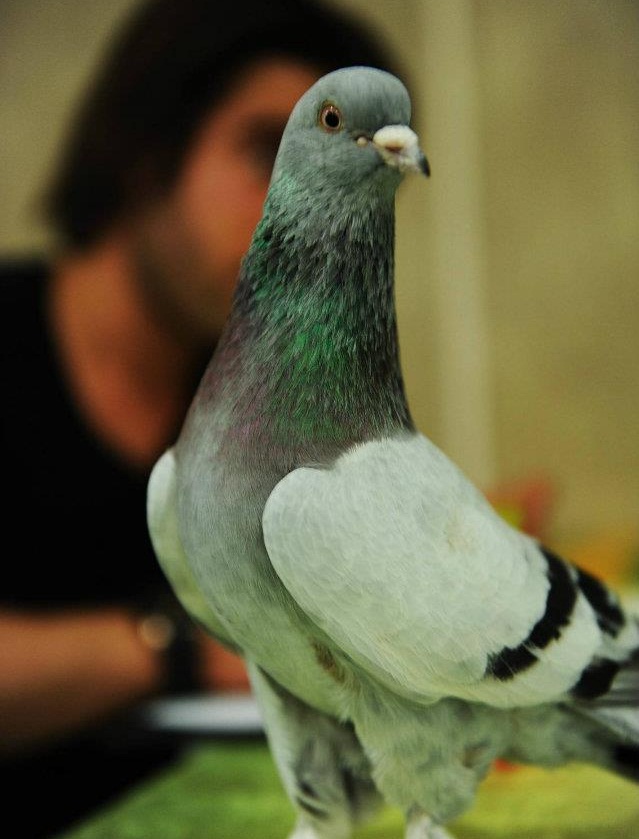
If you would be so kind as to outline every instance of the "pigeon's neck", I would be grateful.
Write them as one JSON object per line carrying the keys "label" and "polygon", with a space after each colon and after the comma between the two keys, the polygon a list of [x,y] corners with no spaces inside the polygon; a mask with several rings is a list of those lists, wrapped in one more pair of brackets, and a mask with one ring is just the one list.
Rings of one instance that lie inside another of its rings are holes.
{"label": "pigeon's neck", "polygon": [[228,373],[227,385],[242,396],[234,402],[234,427],[255,430],[278,442],[291,441],[295,446],[308,440],[330,443],[344,443],[387,434],[411,426],[400,369],[393,287],[394,203],[392,193],[381,200],[378,193],[359,203],[345,195],[322,204],[316,197],[301,195],[284,182],[279,189],[273,188],[243,266],[232,315],[219,353],[220,374]]}

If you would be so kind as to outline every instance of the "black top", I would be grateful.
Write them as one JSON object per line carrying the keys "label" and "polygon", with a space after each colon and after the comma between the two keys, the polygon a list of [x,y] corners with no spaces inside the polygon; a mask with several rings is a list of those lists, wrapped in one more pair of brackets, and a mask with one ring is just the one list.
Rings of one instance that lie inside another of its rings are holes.
{"label": "black top", "polygon": [[4,393],[1,438],[6,498],[4,505],[6,524],[14,535],[16,555],[3,563],[0,602],[14,606],[42,607],[136,602],[167,586],[152,549],[147,530],[145,508],[148,473],[129,467],[93,437],[71,401],[45,317],[45,290],[47,270],[43,263],[34,262],[0,266],[0,379]]}
{"label": "black top", "polygon": [[[0,606],[30,609],[117,604],[142,609],[171,598],[170,590],[152,550],[146,523],[146,490],[148,474],[128,466],[94,438],[73,405],[45,317],[47,268],[43,262],[35,260],[0,264],[0,379],[3,391],[1,429],[4,529]],[[56,747],[0,763],[3,817],[10,825],[14,839],[50,836],[176,756],[178,743],[132,728],[128,717],[69,740]]]}

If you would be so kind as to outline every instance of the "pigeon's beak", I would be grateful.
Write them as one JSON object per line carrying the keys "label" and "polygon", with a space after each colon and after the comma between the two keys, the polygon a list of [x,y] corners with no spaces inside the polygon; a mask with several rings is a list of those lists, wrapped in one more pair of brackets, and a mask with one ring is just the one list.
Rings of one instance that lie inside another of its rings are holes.
{"label": "pigeon's beak", "polygon": [[397,169],[401,172],[417,172],[430,176],[430,167],[427,159],[420,147],[417,135],[407,125],[388,125],[378,130],[372,137],[372,142],[377,149],[386,164]]}

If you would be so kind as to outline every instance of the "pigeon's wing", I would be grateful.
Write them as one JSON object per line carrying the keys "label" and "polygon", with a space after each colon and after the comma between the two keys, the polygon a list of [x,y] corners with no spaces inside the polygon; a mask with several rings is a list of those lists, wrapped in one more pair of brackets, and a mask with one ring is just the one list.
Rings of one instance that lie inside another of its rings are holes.
{"label": "pigeon's wing", "polygon": [[[281,480],[268,499],[262,519],[265,543],[272,565],[295,600],[346,656],[398,692],[424,700],[453,695],[506,707],[556,700],[575,687],[602,650],[602,633],[595,610],[579,588],[577,571],[504,522],[456,467],[422,435],[408,435],[351,447],[328,468],[298,468]],[[609,647],[620,659],[628,655],[628,645],[617,647]]]}
{"label": "pigeon's wing", "polygon": [[176,480],[175,457],[173,449],[168,449],[156,463],[150,476],[147,493],[147,521],[151,539],[157,559],[174,591],[187,612],[213,635],[221,640],[225,640],[225,633],[217,618],[204,599],[193,576],[179,536],[176,496]]}

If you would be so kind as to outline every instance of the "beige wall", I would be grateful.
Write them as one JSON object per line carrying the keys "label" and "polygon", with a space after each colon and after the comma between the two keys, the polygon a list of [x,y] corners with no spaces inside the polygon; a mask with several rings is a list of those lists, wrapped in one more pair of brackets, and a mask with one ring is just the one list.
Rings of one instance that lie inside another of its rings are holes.
{"label": "beige wall", "polygon": [[[418,108],[417,126],[434,169],[431,183],[412,181],[401,189],[398,219],[398,299],[403,352],[410,399],[418,424],[483,485],[540,473],[550,475],[559,490],[552,533],[559,539],[639,526],[639,165],[639,20],[631,0],[376,0],[341,0],[379,25],[405,61]],[[2,162],[0,166],[0,249],[24,250],[47,240],[32,214],[35,197],[55,153],[67,115],[110,25],[131,5],[131,0],[89,3],[84,0],[4,0],[0,8],[0,97]]]}
{"label": "beige wall", "polygon": [[81,90],[111,27],[132,4],[130,0],[0,0],[0,173],[0,250],[23,250],[47,240],[46,230],[39,220],[38,203],[41,188],[61,141],[68,116]]}
{"label": "beige wall", "polygon": [[[420,425],[478,480],[502,481],[539,474],[550,476],[557,490],[552,535],[566,541],[629,528],[639,537],[639,25],[636,4],[622,0],[436,0],[395,3],[390,0],[376,4],[377,17],[403,42],[420,107],[419,130],[432,163],[433,177],[423,198],[411,183],[408,207],[402,204],[400,215],[411,233],[400,233],[399,299],[407,373],[412,402]],[[479,229],[481,239],[465,272],[473,276],[467,286],[476,308],[470,327],[484,329],[477,346],[483,360],[481,379],[488,393],[488,404],[474,393],[472,359],[448,360],[468,338],[467,311],[452,298],[464,290],[458,276],[446,275],[447,261],[459,272],[454,250]],[[474,168],[462,174],[470,188],[465,196],[458,172],[465,162],[453,154],[462,148],[455,129],[468,124],[464,114],[455,114],[455,103],[475,111],[476,138],[467,144]],[[456,408],[474,420],[489,461],[475,450],[469,426],[454,418]],[[347,5],[366,11],[366,0],[351,0]],[[452,188],[455,198],[441,197]],[[474,98],[467,99],[474,80]]]}
{"label": "beige wall", "polygon": [[495,397],[500,470],[510,475],[541,467],[555,477],[560,491],[559,524],[569,530],[629,523],[639,530],[639,18],[632,2],[482,2],[478,21],[482,50],[483,133],[486,165],[486,209],[490,272],[489,302],[495,369]]}

